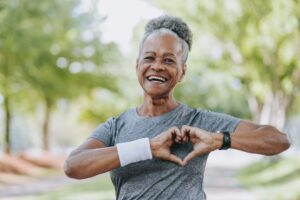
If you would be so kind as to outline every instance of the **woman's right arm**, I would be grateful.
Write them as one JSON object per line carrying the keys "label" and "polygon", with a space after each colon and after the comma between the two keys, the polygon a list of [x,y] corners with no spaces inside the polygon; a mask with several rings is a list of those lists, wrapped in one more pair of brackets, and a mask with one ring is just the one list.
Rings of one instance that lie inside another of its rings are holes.
{"label": "woman's right arm", "polygon": [[116,146],[110,147],[106,147],[104,143],[96,139],[91,138],[86,141],[77,148],[73,150],[66,160],[64,167],[64,171],[67,176],[71,178],[80,179],[88,178],[102,173],[107,172],[113,169],[120,167],[120,163]]}
{"label": "woman's right arm", "polygon": [[[106,147],[104,143],[96,139],[89,139],[73,151],[71,153],[65,162],[64,170],[66,175],[71,178],[80,179],[88,178],[111,170],[117,168],[121,166],[120,160],[116,146],[110,147]],[[150,146],[151,152],[153,157],[174,162],[182,166],[183,162],[180,158],[172,154],[170,149],[174,141],[178,143],[182,143],[187,139],[180,131],[177,127],[173,127],[150,139]]]}

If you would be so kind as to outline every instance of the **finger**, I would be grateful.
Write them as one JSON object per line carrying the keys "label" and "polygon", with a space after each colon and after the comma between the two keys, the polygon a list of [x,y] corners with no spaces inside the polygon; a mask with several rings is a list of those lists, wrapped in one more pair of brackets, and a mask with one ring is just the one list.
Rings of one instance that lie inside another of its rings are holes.
{"label": "finger", "polygon": [[194,151],[191,152],[184,158],[183,163],[184,166],[191,160],[196,157],[197,157],[197,153]]}
{"label": "finger", "polygon": [[168,160],[178,164],[178,165],[183,166],[184,164],[182,160],[183,159],[181,159],[178,157],[172,154],[171,154],[168,159]]}
{"label": "finger", "polygon": [[176,143],[181,143],[179,144],[183,143],[182,140],[182,139],[176,137],[175,140]]}
{"label": "finger", "polygon": [[172,135],[174,139],[175,137],[175,142],[180,143],[182,143],[182,138],[181,133],[178,127],[172,127]]}
{"label": "finger", "polygon": [[189,131],[190,133],[190,126],[186,125],[183,125],[181,128],[181,132],[184,134],[188,133]]}
{"label": "finger", "polygon": [[180,131],[183,136],[184,142],[187,142],[188,139],[187,134],[189,131],[188,126],[186,125],[184,125],[182,126]]}
{"label": "finger", "polygon": [[181,143],[185,143],[189,141],[189,138],[187,134],[183,134],[181,137],[180,135]]}
{"label": "finger", "polygon": [[188,142],[190,139],[189,135],[186,133],[184,133],[183,140],[184,143]]}
{"label": "finger", "polygon": [[187,142],[189,139],[188,133],[189,131],[189,126],[185,125],[182,126],[180,131],[182,136],[183,136],[183,142]]}
{"label": "finger", "polygon": [[187,141],[191,141],[191,140],[194,135],[194,133],[189,129],[187,129],[186,126],[183,130],[185,137],[185,138]]}
{"label": "finger", "polygon": [[175,133],[173,126],[170,130],[169,128],[172,140],[172,143],[174,141],[178,143],[179,141],[176,136],[176,131]]}
{"label": "finger", "polygon": [[179,128],[177,128],[176,131],[176,137],[179,142],[182,143],[184,142],[184,136],[181,132]]}
{"label": "finger", "polygon": [[195,134],[195,127],[190,126],[186,125],[184,125],[181,130],[181,132],[183,132],[186,136],[190,137],[190,136]]}
{"label": "finger", "polygon": [[175,126],[173,130],[176,134],[176,136],[178,136],[182,137],[184,135],[180,132],[182,131],[177,127]]}

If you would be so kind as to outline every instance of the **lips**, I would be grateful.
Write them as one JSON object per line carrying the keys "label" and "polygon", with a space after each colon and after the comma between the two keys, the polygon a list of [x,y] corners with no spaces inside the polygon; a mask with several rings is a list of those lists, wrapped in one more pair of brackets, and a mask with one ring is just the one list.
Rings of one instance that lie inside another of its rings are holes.
{"label": "lips", "polygon": [[168,79],[167,78],[160,75],[150,75],[146,77],[147,80],[151,82],[162,83],[164,83],[168,81]]}

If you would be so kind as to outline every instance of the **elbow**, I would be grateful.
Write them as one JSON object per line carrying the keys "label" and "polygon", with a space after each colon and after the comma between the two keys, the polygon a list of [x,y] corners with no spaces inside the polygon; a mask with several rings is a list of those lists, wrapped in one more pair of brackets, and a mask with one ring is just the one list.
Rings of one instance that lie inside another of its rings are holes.
{"label": "elbow", "polygon": [[285,135],[285,139],[282,143],[282,152],[289,149],[290,147],[291,146],[289,141],[288,140],[286,136]]}
{"label": "elbow", "polygon": [[67,177],[80,180],[80,179],[84,179],[86,177],[80,176],[82,175],[78,172],[81,170],[78,170],[76,166],[70,159],[69,157],[65,162],[64,165],[64,172]]}
{"label": "elbow", "polygon": [[290,143],[288,139],[286,134],[282,133],[280,133],[280,135],[278,139],[279,140],[278,142],[278,146],[279,152],[277,153],[280,153],[289,149],[290,147]]}
{"label": "elbow", "polygon": [[290,147],[290,143],[287,138],[286,134],[280,133],[280,135],[275,138],[277,139],[273,140],[273,145],[272,143],[273,148],[269,148],[274,150],[273,151],[265,155],[271,156],[276,155],[285,151],[289,149]]}
{"label": "elbow", "polygon": [[270,156],[276,155],[285,151],[290,148],[290,143],[287,137],[287,135],[279,131],[274,127],[270,126],[266,126],[265,128],[269,133],[265,139],[266,143],[265,143],[267,148],[264,150],[266,150],[263,154],[263,155]]}
{"label": "elbow", "polygon": [[272,156],[277,155],[287,150],[288,148],[289,150],[290,144],[288,143],[284,143],[286,144],[281,144],[280,147],[276,147],[276,148],[270,151],[264,152],[266,153],[262,153],[262,155],[267,156]]}

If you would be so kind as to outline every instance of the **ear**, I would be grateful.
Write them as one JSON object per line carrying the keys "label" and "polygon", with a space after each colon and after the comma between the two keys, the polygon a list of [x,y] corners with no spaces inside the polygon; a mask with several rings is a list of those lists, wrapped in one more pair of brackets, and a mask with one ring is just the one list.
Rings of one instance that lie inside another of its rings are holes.
{"label": "ear", "polygon": [[180,82],[184,79],[186,72],[187,67],[186,64],[183,64],[182,67],[182,73],[180,78],[179,81]]}

